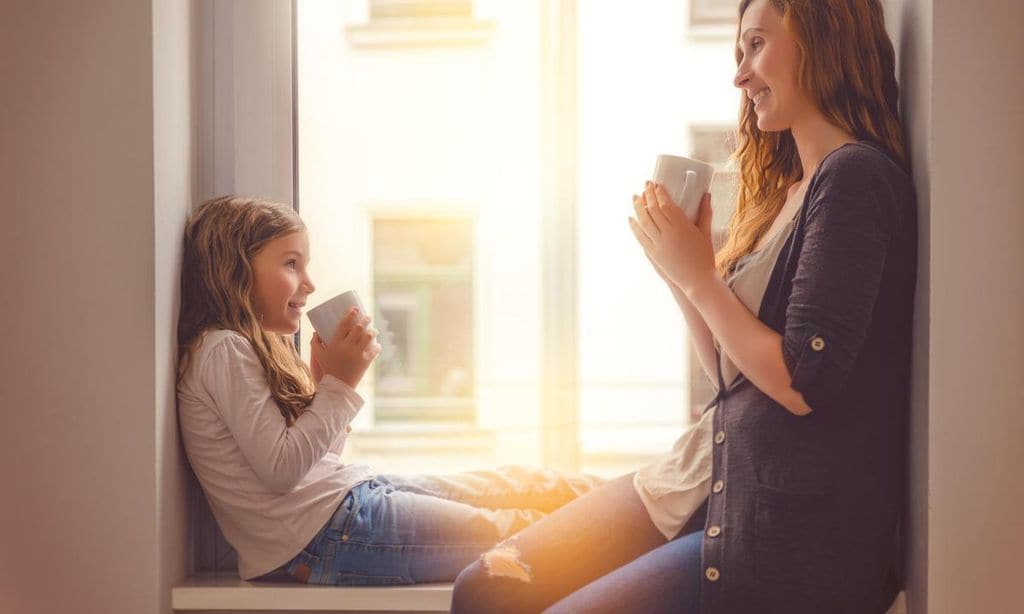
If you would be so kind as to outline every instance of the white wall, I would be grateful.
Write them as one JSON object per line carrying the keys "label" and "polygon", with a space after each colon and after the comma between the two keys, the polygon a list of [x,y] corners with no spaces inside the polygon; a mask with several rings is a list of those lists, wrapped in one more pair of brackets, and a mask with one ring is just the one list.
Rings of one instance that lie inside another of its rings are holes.
{"label": "white wall", "polygon": [[183,231],[190,205],[199,201],[200,160],[198,143],[200,94],[198,85],[199,43],[199,0],[154,0],[152,17],[154,182],[153,202],[154,304],[153,321],[154,342],[153,367],[155,374],[154,406],[156,410],[155,438],[156,528],[158,555],[155,560],[158,585],[156,612],[170,612],[170,589],[189,573],[191,557],[188,524],[190,474],[179,437],[176,410],[175,362],[177,351],[177,323],[180,294],[179,286]]}
{"label": "white wall", "polygon": [[1020,24],[1024,22],[1024,4],[1002,0],[983,0],[975,2],[934,2],[930,182],[930,227],[929,430],[928,611],[932,614],[971,612],[1008,612],[1024,604],[1022,561],[1024,548],[1024,482],[1024,393],[1019,372],[1024,365],[1024,245],[1024,204],[1019,183],[1024,161],[1024,83],[1021,79]]}
{"label": "white wall", "polygon": [[0,101],[0,183],[3,187],[3,222],[0,226],[0,288],[0,333],[7,342],[0,358],[0,403],[5,421],[0,452],[4,489],[0,527],[0,612],[168,612],[170,585],[184,575],[185,500],[173,400],[173,320],[177,298],[177,264],[182,224],[190,195],[190,4],[159,0],[149,4],[111,1],[6,3],[0,17],[0,82],[4,83]]}
{"label": "white wall", "polygon": [[1013,374],[1024,365],[1024,244],[1018,238],[1024,223],[1024,202],[1014,180],[1024,162],[1020,142],[1024,137],[1024,87],[1021,83],[1017,25],[1024,20],[1024,5],[998,0],[963,3],[937,3],[932,0],[888,0],[887,13],[900,55],[901,81],[919,198],[921,236],[914,364],[908,598],[911,613],[1009,612],[1024,601],[1019,560],[1024,549],[1024,484],[1018,476],[1024,461],[1024,393]]}
{"label": "white wall", "polygon": [[931,296],[931,198],[933,69],[932,0],[886,0],[886,22],[896,50],[902,112],[912,164],[918,201],[918,274],[915,305],[911,422],[910,483],[905,521],[904,584],[907,588],[908,606],[911,612],[922,614],[927,611],[928,565],[929,539],[928,534],[929,510],[929,347]]}

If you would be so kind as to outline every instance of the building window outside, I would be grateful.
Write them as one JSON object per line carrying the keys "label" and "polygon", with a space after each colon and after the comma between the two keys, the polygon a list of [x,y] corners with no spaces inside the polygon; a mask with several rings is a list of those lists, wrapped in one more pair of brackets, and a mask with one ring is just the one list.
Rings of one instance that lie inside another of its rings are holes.
{"label": "building window outside", "polygon": [[474,46],[485,45],[493,40],[496,24],[485,16],[481,18],[472,0],[369,0],[364,6],[366,13],[357,18],[346,28],[349,44],[357,48],[388,48]]}
{"label": "building window outside", "polygon": [[373,282],[377,319],[387,327],[395,351],[382,357],[376,368],[376,418],[379,422],[416,420],[425,421],[472,421],[474,417],[473,260],[474,247],[472,219],[458,217],[437,219],[375,219],[373,223]]}
{"label": "building window outside", "polygon": [[369,0],[369,16],[371,21],[378,21],[384,19],[418,19],[441,18],[470,19],[473,14],[473,0]]}
{"label": "building window outside", "polygon": [[690,0],[690,21],[691,27],[715,26],[727,26],[736,24],[738,13],[736,0]]}

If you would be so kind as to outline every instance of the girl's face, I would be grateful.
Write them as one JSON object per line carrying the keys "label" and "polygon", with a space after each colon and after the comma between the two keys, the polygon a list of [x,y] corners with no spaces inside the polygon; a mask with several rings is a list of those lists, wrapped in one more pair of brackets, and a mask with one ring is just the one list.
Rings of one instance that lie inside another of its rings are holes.
{"label": "girl's face", "polygon": [[790,129],[797,120],[810,112],[814,112],[814,106],[797,84],[796,79],[798,67],[799,51],[794,38],[784,27],[782,16],[771,4],[769,0],[756,0],[748,6],[741,19],[738,47],[741,59],[734,81],[735,86],[743,90],[746,96],[755,102],[754,110],[757,116],[757,126],[761,131],[772,132]]}
{"label": "girl's face", "polygon": [[257,316],[262,315],[261,325],[268,333],[293,334],[299,330],[303,307],[308,296],[316,290],[308,273],[309,253],[309,238],[304,230],[270,240],[253,259],[254,281],[253,298]]}

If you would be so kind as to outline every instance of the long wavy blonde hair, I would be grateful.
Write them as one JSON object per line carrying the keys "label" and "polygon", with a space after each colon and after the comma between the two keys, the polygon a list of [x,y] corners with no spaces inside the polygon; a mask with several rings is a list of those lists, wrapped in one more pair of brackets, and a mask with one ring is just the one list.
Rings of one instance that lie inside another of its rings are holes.
{"label": "long wavy blonde hair", "polygon": [[178,383],[185,376],[194,352],[210,329],[225,329],[237,332],[251,343],[264,370],[269,388],[287,424],[291,425],[310,403],[315,389],[309,369],[301,359],[290,336],[265,332],[254,307],[253,296],[254,278],[253,259],[270,241],[305,229],[305,225],[294,211],[286,205],[236,196],[225,196],[205,202],[192,215],[185,230],[181,284],[181,306],[178,324]]}
{"label": "long wavy blonde hair", "polygon": [[[807,93],[828,121],[846,130],[858,139],[878,146],[909,172],[903,134],[898,112],[898,86],[895,75],[895,55],[892,43],[885,29],[883,10],[879,0],[767,0],[782,15],[784,27],[795,37],[798,50],[797,85]],[[739,181],[736,209],[729,223],[727,239],[716,254],[716,269],[723,278],[728,276],[737,260],[752,251],[760,238],[764,236],[783,207],[790,187],[803,178],[803,170],[791,131],[763,132],[758,129],[752,101],[742,95],[735,151],[731,158],[737,162]],[[742,0],[739,9],[740,20],[753,0]],[[737,64],[743,59],[737,47]]]}

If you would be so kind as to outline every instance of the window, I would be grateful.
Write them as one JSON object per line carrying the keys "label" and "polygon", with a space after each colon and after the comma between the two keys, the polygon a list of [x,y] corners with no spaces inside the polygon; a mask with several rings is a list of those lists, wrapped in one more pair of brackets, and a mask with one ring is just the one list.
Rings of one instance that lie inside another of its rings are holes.
{"label": "window", "polygon": [[733,25],[737,22],[738,15],[738,2],[734,0],[690,0],[690,21],[691,27]]}
{"label": "window", "polygon": [[434,219],[383,218],[373,221],[374,300],[378,321],[390,334],[394,351],[389,355],[382,355],[377,363],[375,389],[378,421],[412,420],[469,421],[474,420],[474,343],[473,282],[474,248],[472,220],[464,218]]}
{"label": "window", "polygon": [[472,17],[473,9],[472,0],[369,0],[369,16],[371,21],[375,21],[391,19],[419,19],[442,18],[457,18],[468,19]]}
{"label": "window", "polygon": [[[568,469],[611,475],[634,469],[667,451],[690,419],[691,387],[706,378],[691,376],[690,345],[681,313],[629,231],[630,195],[641,189],[659,153],[692,155],[723,165],[727,156],[714,141],[735,115],[734,63],[729,42],[695,45],[678,38],[689,5],[669,0],[629,4],[576,2],[576,14],[552,27],[546,0],[479,2],[365,3],[366,14],[354,14],[348,3],[297,3],[298,171],[300,212],[310,229],[313,274],[322,298],[357,288],[392,335],[395,354],[377,362],[359,390],[366,400],[344,454],[345,462],[365,462],[384,472],[438,472],[509,463],[543,464],[553,446],[573,449]],[[480,19],[481,12],[500,26],[485,45],[451,46],[449,41],[420,38],[415,45],[396,42],[386,53],[369,53],[351,37],[401,21],[429,29],[432,23]],[[545,224],[558,215],[575,217],[563,250],[553,250]],[[549,397],[558,388],[571,389],[575,411],[555,415]],[[576,336],[574,347],[563,347],[548,337],[552,319]],[[573,146],[550,156],[551,125]],[[559,67],[557,83],[574,85],[563,90],[550,87],[552,66]],[[574,175],[552,191],[551,174]],[[552,31],[576,40],[551,46]],[[552,96],[569,110],[553,118]],[[544,367],[564,359],[568,374]],[[657,98],[636,94],[657,83]],[[550,272],[573,271],[565,280]],[[715,184],[716,206],[724,185]],[[564,295],[551,288],[573,288]]]}
{"label": "window", "polygon": [[478,17],[473,0],[367,0],[365,16],[354,17],[351,24],[346,28],[350,45],[360,47],[451,46],[479,45],[490,41],[494,32],[494,23]]}
{"label": "window", "polygon": [[725,227],[731,217],[738,191],[738,173],[730,157],[735,148],[735,125],[693,125],[691,129],[692,157],[705,161],[713,165],[716,170],[711,189],[714,216],[712,224],[715,236],[716,248],[724,239]]}

